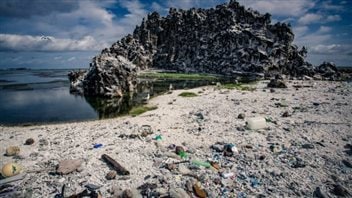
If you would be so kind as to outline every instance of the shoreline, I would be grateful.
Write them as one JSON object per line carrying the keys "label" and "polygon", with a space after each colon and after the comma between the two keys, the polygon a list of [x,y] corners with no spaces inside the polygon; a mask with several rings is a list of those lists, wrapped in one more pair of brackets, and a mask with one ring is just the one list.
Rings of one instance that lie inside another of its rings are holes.
{"label": "shoreline", "polygon": [[[157,110],[152,110],[135,117],[127,116],[98,120],[67,123],[54,123],[26,126],[0,126],[0,151],[3,155],[8,146],[19,146],[21,150],[18,156],[11,157],[1,156],[1,166],[9,162],[15,162],[23,166],[24,171],[55,169],[59,162],[65,159],[83,159],[82,170],[61,176],[44,171],[36,173],[28,173],[24,179],[13,183],[19,188],[16,192],[24,194],[31,188],[34,197],[53,197],[63,184],[67,185],[66,196],[76,194],[85,189],[84,185],[88,183],[98,185],[103,197],[112,197],[126,189],[136,192],[136,188],[146,183],[156,184],[154,191],[166,194],[175,189],[181,188],[187,191],[185,184],[191,180],[195,180],[194,176],[188,176],[186,172],[194,174],[210,197],[220,196],[222,187],[214,182],[220,180],[223,186],[229,186],[229,193],[235,196],[242,192],[250,196],[257,196],[261,194],[268,196],[311,196],[318,186],[324,189],[326,193],[331,194],[330,187],[326,182],[337,183],[330,175],[335,175],[342,186],[347,189],[351,189],[350,176],[351,169],[341,164],[341,160],[351,161],[351,157],[345,154],[345,145],[352,144],[351,139],[352,107],[352,86],[346,82],[320,81],[288,81],[288,89],[276,89],[272,94],[266,86],[267,81],[259,81],[254,91],[243,91],[235,89],[220,89],[215,86],[207,86],[186,90],[199,94],[195,97],[185,98],[178,96],[183,90],[176,90],[171,94],[164,94],[151,99],[148,104],[158,106]],[[219,142],[236,144],[239,153],[232,157],[220,157],[220,171],[200,167],[196,168],[190,164],[179,164],[174,169],[162,168],[162,164],[179,160],[169,145],[183,146],[192,160],[206,161],[213,158],[216,153],[211,147]],[[113,180],[108,180],[104,177],[111,169],[99,158],[106,153],[132,173],[128,176],[118,176]],[[254,131],[244,129],[246,120],[251,117],[260,117],[269,118],[274,122],[268,122],[268,128]],[[139,134],[143,125],[150,125],[154,134],[141,138],[129,138],[134,134]],[[303,160],[305,167],[293,168],[291,163],[298,163],[297,159]],[[32,145],[23,145],[27,138],[33,138],[36,142]],[[294,83],[312,86],[295,89]],[[234,174],[233,178],[225,178],[221,172]],[[159,143],[153,139],[160,134],[162,139]],[[251,183],[254,177],[258,182],[254,188]],[[305,144],[313,145],[311,149],[302,148]],[[102,148],[94,149],[94,144],[102,144]],[[244,119],[237,118],[240,113],[246,114]],[[287,110],[289,117],[281,117]],[[266,156],[261,161],[260,156]]]}

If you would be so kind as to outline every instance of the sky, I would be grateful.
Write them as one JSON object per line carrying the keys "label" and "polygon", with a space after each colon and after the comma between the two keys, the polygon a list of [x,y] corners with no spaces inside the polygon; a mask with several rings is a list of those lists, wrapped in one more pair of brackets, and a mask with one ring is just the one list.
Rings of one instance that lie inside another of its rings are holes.
{"label": "sky", "polygon": [[[154,0],[150,1],[144,0],[0,0],[0,69],[21,67],[34,68],[87,68],[92,58],[100,52],[103,48],[108,47],[121,38],[129,33],[138,25],[147,14],[155,11],[159,12],[162,16],[166,16],[170,7],[188,9],[193,7],[200,8],[209,8],[229,1],[226,0]],[[324,61],[331,61],[340,66],[352,66],[352,0],[238,0],[240,4],[258,11],[263,14],[267,12],[271,13],[273,23],[280,22],[291,23],[295,36],[294,44],[308,47],[308,61],[315,65],[319,65]]]}

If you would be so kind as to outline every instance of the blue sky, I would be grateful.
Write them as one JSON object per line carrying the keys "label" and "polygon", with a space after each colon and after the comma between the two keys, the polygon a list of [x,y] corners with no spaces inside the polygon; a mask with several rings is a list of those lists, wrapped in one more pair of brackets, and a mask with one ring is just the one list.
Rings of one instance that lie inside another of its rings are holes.
{"label": "blue sky", "polygon": [[[141,22],[142,18],[152,11],[158,11],[163,17],[167,14],[169,7],[173,7],[185,9],[196,7],[208,8],[228,1],[225,0],[156,0],[152,1],[140,0],[109,0],[103,1],[71,0],[0,0],[0,68],[22,67],[43,68],[67,68],[88,67],[91,58],[103,49],[127,34],[132,32],[135,26]],[[291,24],[296,35],[294,43],[300,46],[308,46],[308,60],[317,65],[324,61],[332,61],[339,65],[347,65],[352,66],[352,1],[348,0],[238,0],[241,4],[259,11],[263,14],[267,12],[272,13],[272,22],[287,22]]]}

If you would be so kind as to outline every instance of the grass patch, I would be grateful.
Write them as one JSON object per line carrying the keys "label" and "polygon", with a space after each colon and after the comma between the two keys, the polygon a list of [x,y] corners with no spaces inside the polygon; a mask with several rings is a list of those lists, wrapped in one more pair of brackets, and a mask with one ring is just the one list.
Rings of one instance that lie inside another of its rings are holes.
{"label": "grass patch", "polygon": [[134,117],[144,113],[148,111],[154,110],[157,109],[157,106],[136,106],[138,107],[134,107],[129,111],[129,115],[133,116]]}
{"label": "grass patch", "polygon": [[193,92],[183,92],[181,93],[177,96],[186,97],[194,97],[199,96],[195,93]]}
{"label": "grass patch", "polygon": [[137,76],[140,77],[147,78],[166,79],[173,79],[192,80],[216,80],[220,78],[216,76],[209,74],[195,74],[177,73],[171,73],[159,72],[161,73],[155,72],[149,72],[145,73],[142,73]]}
{"label": "grass patch", "polygon": [[243,91],[255,91],[256,89],[255,87],[251,86],[248,84],[245,85],[240,83],[228,83],[220,86],[222,87],[220,88],[231,89],[235,89]]}

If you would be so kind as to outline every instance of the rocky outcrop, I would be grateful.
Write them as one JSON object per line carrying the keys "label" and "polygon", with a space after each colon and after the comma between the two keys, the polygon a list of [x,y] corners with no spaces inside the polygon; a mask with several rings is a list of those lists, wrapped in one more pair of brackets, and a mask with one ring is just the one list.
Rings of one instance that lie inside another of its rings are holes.
{"label": "rocky outcrop", "polygon": [[165,18],[155,12],[149,15],[142,21],[141,25],[136,27],[133,34],[128,35],[108,48],[102,50],[101,54],[94,58],[87,73],[83,74],[70,73],[71,90],[88,95],[121,96],[123,92],[133,89],[137,71],[152,68],[175,70],[181,72],[214,73],[229,76],[244,74],[254,74],[272,76],[279,74],[284,74],[292,76],[300,76],[305,75],[312,76],[315,72],[311,64],[304,60],[307,52],[305,48],[300,49],[292,43],[295,38],[290,26],[284,23],[271,24],[271,14],[262,14],[239,5],[235,0],[232,0],[228,3],[216,6],[216,8],[202,9],[178,10],[172,7]]}
{"label": "rocky outcrop", "polygon": [[340,75],[340,73],[337,68],[335,64],[331,62],[323,62],[322,64],[315,68],[315,72],[325,78],[329,78],[333,80],[338,78]]}
{"label": "rocky outcrop", "polygon": [[80,94],[93,95],[112,97],[122,97],[124,92],[132,91],[136,85],[136,71],[137,69],[135,65],[122,56],[118,55],[112,55],[108,53],[102,53],[101,55],[94,57],[89,69],[86,73],[81,73],[73,72],[69,73],[69,77],[71,84],[71,92],[75,92]]}

